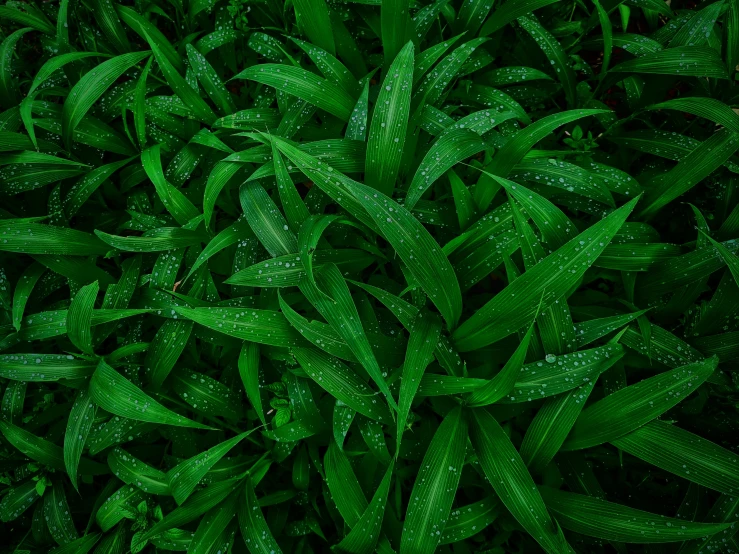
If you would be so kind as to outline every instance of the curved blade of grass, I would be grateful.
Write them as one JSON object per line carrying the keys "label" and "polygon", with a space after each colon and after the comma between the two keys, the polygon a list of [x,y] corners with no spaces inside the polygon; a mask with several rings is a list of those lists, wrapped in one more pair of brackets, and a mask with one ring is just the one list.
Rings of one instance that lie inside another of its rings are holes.
{"label": "curved blade of grass", "polygon": [[261,185],[257,182],[246,182],[241,186],[239,196],[245,216],[252,230],[262,244],[272,257],[296,253],[298,249],[298,243],[295,234],[291,232],[283,215]]}
{"label": "curved blade of grass", "polygon": [[131,46],[112,0],[93,0],[92,5],[94,15],[96,23],[100,26],[102,33],[105,38],[119,53],[131,52]]}
{"label": "curved blade of grass", "polygon": [[219,547],[225,549],[226,547],[225,543],[229,542],[227,530],[231,522],[237,513],[238,491],[229,496],[219,504],[209,510],[202,518],[193,537],[188,549],[189,554],[212,554],[218,551]]}
{"label": "curved blade of grass", "polygon": [[[490,173],[503,177],[507,176],[516,164],[520,162],[529,150],[560,126],[576,121],[585,117],[608,113],[608,110],[588,109],[572,110],[550,115],[535,122],[519,132],[497,153],[492,162],[487,168]],[[478,204],[486,210],[490,202],[486,198],[485,201],[478,200]]]}
{"label": "curved blade of grass", "polygon": [[33,81],[29,89],[28,96],[29,96],[54,73],[66,65],[72,62],[91,57],[97,57],[106,58],[111,57],[105,53],[93,52],[70,52],[53,57],[46,61],[42,67],[37,71]]}
{"label": "curved blade of grass", "polygon": [[547,506],[555,515],[564,528],[584,535],[611,541],[630,543],[658,543],[677,542],[712,535],[723,530],[729,524],[693,522],[659,515],[621,505],[590,496],[556,490],[548,487],[538,487]]}
{"label": "curved blade of grass", "polygon": [[223,83],[215,70],[203,55],[189,43],[186,48],[188,60],[204,90],[224,115],[236,112],[236,108],[229,92]]}
{"label": "curved blade of grass", "polygon": [[[534,15],[519,17],[517,21],[526,32],[531,36],[542,51],[547,60],[549,60],[556,74],[556,76],[563,86],[568,106],[572,108],[577,107],[576,76],[570,65],[569,57],[560,43],[545,27],[540,24]],[[610,51],[606,55],[610,55]]]}
{"label": "curved blade of grass", "polygon": [[0,45],[0,104],[6,107],[14,106],[18,101],[18,79],[13,74],[13,57],[17,43],[25,34],[33,30],[29,27],[14,31],[5,38]]}
{"label": "curved blade of grass", "polygon": [[521,457],[530,471],[536,474],[541,474],[560,449],[571,429],[575,423],[595,385],[595,378],[592,381],[570,392],[564,393],[556,397],[548,399],[534,417],[527,430],[520,448]]}
{"label": "curved blade of grass", "polygon": [[[345,280],[336,266],[332,264],[326,264],[316,276],[316,286],[307,279],[303,279],[300,284],[300,290],[332,327],[346,342],[358,360],[387,399],[391,407],[397,410],[397,405],[389,389],[366,335],[357,309]],[[331,300],[327,299],[326,293]],[[326,294],[321,293],[322,289]]]}
{"label": "curved blade of grass", "polygon": [[141,159],[144,169],[154,185],[159,196],[165,207],[180,225],[185,225],[194,218],[200,215],[200,212],[184,194],[168,182],[164,175],[161,159],[161,145],[157,144],[143,151],[141,155]]}
{"label": "curved blade of grass", "polygon": [[324,468],[326,476],[326,483],[341,516],[351,529],[357,524],[368,507],[368,503],[349,461],[344,453],[335,442],[330,442],[324,458]]}
{"label": "curved blade of grass", "polygon": [[726,67],[717,52],[712,48],[705,46],[680,46],[646,54],[638,58],[620,63],[611,69],[610,72],[654,74],[683,76],[710,77],[720,79],[728,79],[728,73]]}
{"label": "curved blade of grass", "polygon": [[82,379],[90,376],[94,372],[95,362],[90,361],[65,354],[18,354],[0,354],[0,376],[6,379],[29,382],[53,382],[62,379]]}
{"label": "curved blade of grass", "polygon": [[433,354],[438,345],[441,328],[441,321],[435,314],[419,312],[412,324],[403,369],[399,394],[397,428],[397,445],[396,452],[400,452],[400,445],[403,433],[407,426],[407,420],[413,400],[420,384],[421,379],[426,368],[433,359]]}
{"label": "curved blade of grass", "polygon": [[259,372],[260,350],[258,344],[246,341],[242,345],[238,361],[239,374],[243,383],[247,398],[254,408],[260,420],[266,425],[266,421],[262,405],[262,401],[260,389]]}
{"label": "curved blade of grass", "polygon": [[322,388],[332,396],[356,411],[372,419],[388,424],[392,419],[386,407],[375,398],[377,393],[365,384],[352,370],[337,359],[314,348],[296,348],[292,351],[295,358],[306,373]]}
{"label": "curved blade of grass", "polygon": [[40,277],[45,273],[46,269],[42,264],[35,262],[28,266],[20,277],[13,293],[12,308],[12,319],[13,327],[18,331],[20,330],[21,322],[26,305],[31,294]]}
{"label": "curved blade of grass", "polygon": [[365,183],[389,196],[392,196],[399,170],[404,148],[410,111],[414,49],[413,43],[408,42],[399,52],[388,69],[380,90],[370,124],[367,146],[365,169]]}
{"label": "curved blade of grass", "polygon": [[482,387],[469,395],[465,402],[469,407],[480,407],[495,403],[505,396],[511,393],[521,372],[534,328],[532,324],[528,330],[513,354],[508,360],[505,365],[496,376]]}
{"label": "curved blade of grass", "polygon": [[276,145],[272,143],[272,153],[275,176],[277,183],[277,189],[287,222],[293,232],[298,232],[302,224],[311,216],[303,200],[294,185],[284,161]]}
{"label": "curved blade of grass", "polygon": [[69,338],[73,344],[83,352],[89,355],[93,355],[92,338],[92,319],[94,306],[97,295],[99,291],[99,283],[97,281],[81,288],[72,300],[67,315],[67,331]]}
{"label": "curved blade of grass", "polygon": [[384,236],[391,244],[410,272],[442,314],[449,328],[453,329],[458,322],[462,307],[461,294],[457,280],[451,265],[439,246],[419,221],[407,210],[387,197],[364,185],[352,182],[347,184],[350,192],[371,216]]}
{"label": "curved blade of grass", "polygon": [[572,551],[564,536],[550,516],[533,480],[516,449],[495,418],[484,409],[476,409],[471,411],[470,426],[470,438],[480,464],[488,480],[503,503],[513,516],[547,553],[556,554]]}
{"label": "curved blade of grass", "polygon": [[[95,233],[102,242],[118,250],[130,252],[162,252],[197,245],[207,240],[208,235],[200,231],[194,231],[189,229],[173,227],[161,227],[146,232],[140,237],[136,236],[124,237],[111,235],[97,229]],[[102,249],[107,251],[107,247]]]}
{"label": "curved blade of grass", "polygon": [[70,91],[64,103],[62,111],[62,136],[68,150],[71,148],[73,133],[86,114],[115,81],[119,78],[134,65],[138,63],[148,56],[149,51],[124,54],[103,62],[87,73],[78,81]]}
{"label": "curved blade of grass", "polygon": [[327,4],[322,0],[296,0],[294,4],[296,15],[301,27],[311,42],[320,47],[332,55],[335,55],[336,50],[333,32]]}
{"label": "curved blade of grass", "polygon": [[424,157],[411,182],[404,204],[407,210],[412,210],[425,191],[438,179],[456,164],[484,150],[487,146],[485,142],[478,134],[467,128],[459,128],[444,134],[435,142]]}
{"label": "curved blade of grass", "polygon": [[306,344],[298,332],[294,330],[280,312],[272,311],[225,307],[227,308],[193,308],[177,307],[173,309],[180,315],[208,328],[242,340],[247,340],[262,344],[283,347],[303,346]]}
{"label": "curved blade of grass", "polygon": [[253,489],[253,486],[250,479],[246,479],[244,487],[245,493],[239,500],[238,509],[237,511],[240,531],[249,551],[255,554],[264,554],[268,553],[281,554],[282,552],[269,527],[264,517]]}
{"label": "curved blade of grass", "polygon": [[[396,60],[398,55],[406,46],[411,37],[412,28],[410,14],[410,0],[392,0],[381,3],[380,20],[381,37],[384,59],[384,64],[387,69]],[[388,73],[393,71],[389,68]]]}
{"label": "curved blade of grass", "polygon": [[335,548],[337,552],[356,554],[372,554],[380,538],[387,499],[393,474],[394,460],[391,461],[380,484],[367,508],[350,532]]}
{"label": "curved blade of grass", "polygon": [[718,359],[714,357],[699,362],[682,366],[675,369],[643,380],[618,391],[588,407],[579,417],[565,443],[563,449],[572,450],[585,448],[614,440],[638,428],[656,418],[677,404],[700,386],[715,370],[718,364]]}
{"label": "curved blade of grass", "polygon": [[43,516],[47,527],[53,539],[60,545],[67,545],[77,539],[78,535],[73,522],[70,512],[70,508],[65,494],[63,482],[57,477],[52,479],[52,485],[50,489],[46,491],[44,495]]}
{"label": "curved blade of grass", "polygon": [[173,412],[153,399],[111,367],[101,359],[92,377],[89,390],[92,400],[101,408],[118,416],[138,421],[208,430],[212,428],[190,420]]}
{"label": "curved blade of grass", "polygon": [[156,25],[129,7],[121,4],[114,4],[116,10],[121,20],[135,32],[142,39],[150,44],[155,43],[157,47],[164,55],[168,60],[171,65],[175,67],[178,72],[185,72],[185,65],[181,58],[175,49]]}
{"label": "curved blade of grass", "polygon": [[655,420],[629,433],[611,441],[614,446],[655,466],[702,486],[734,496],[739,488],[739,470],[737,466],[737,454],[699,436],[662,421]]}
{"label": "curved blade of grass", "polygon": [[108,465],[113,473],[117,477],[126,484],[131,484],[148,493],[153,494],[172,495],[164,472],[152,467],[138,459],[118,446],[109,451],[107,458]]}
{"label": "curved blade of grass", "polygon": [[560,0],[512,0],[498,7],[486,21],[480,30],[479,36],[487,36],[492,34],[515,20],[536,10],[559,1]]}
{"label": "curved blade of grass", "polygon": [[467,424],[461,408],[456,408],[447,414],[435,434],[427,450],[414,483],[400,541],[400,554],[430,554],[435,551],[441,539],[441,533],[436,531],[443,529],[448,519],[464,465],[467,437]]}
{"label": "curved blade of grass", "polygon": [[193,327],[193,322],[172,319],[168,319],[161,326],[150,343],[144,363],[144,369],[149,378],[152,389],[158,391],[174,367],[185,348],[190,337]]}
{"label": "curved blade of grass", "polygon": [[669,172],[656,178],[650,185],[645,196],[645,204],[640,213],[641,216],[653,216],[657,211],[695,186],[726,162],[739,148],[739,133],[733,132],[726,128],[716,132],[687,155]]}
{"label": "curved blade of grass", "polygon": [[192,457],[180,463],[168,471],[166,475],[169,487],[176,502],[181,505],[192,493],[208,471],[230,451],[245,438],[255,430],[251,430],[240,434]]}
{"label": "curved blade of grass", "polygon": [[230,226],[224,229],[210,241],[198,256],[194,263],[193,262],[185,279],[187,280],[205,263],[211,258],[226,248],[251,235],[250,227],[244,219],[240,218]]}
{"label": "curved blade of grass", "polygon": [[634,199],[568,242],[522,275],[456,329],[453,339],[458,349],[464,351],[476,349],[493,343],[515,332],[533,318],[540,305],[543,311],[566,293],[569,288],[580,279],[590,265],[605,248],[631,212],[639,199]]}
{"label": "curved blade of grass", "polygon": [[71,409],[64,437],[63,455],[65,468],[75,489],[78,490],[78,469],[84,446],[91,429],[95,416],[96,407],[94,405],[87,389],[83,389],[77,397]]}
{"label": "curved blade of grass", "polygon": [[236,75],[233,79],[247,79],[255,81],[300,98],[333,115],[344,121],[348,121],[356,100],[351,97],[342,89],[331,82],[301,68],[276,64],[262,64],[248,68]]}

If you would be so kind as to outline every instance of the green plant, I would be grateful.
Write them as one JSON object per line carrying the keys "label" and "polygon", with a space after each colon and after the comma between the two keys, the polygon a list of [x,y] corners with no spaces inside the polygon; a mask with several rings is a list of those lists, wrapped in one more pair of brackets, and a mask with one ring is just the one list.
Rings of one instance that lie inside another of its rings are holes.
{"label": "green plant", "polygon": [[62,1],[0,5],[0,513],[5,551],[67,554],[178,551],[194,553],[456,553],[738,552],[737,361],[739,357],[739,121],[735,73],[739,55],[739,6],[735,0],[696,4],[647,0],[621,2],[533,0],[477,1],[172,0]]}

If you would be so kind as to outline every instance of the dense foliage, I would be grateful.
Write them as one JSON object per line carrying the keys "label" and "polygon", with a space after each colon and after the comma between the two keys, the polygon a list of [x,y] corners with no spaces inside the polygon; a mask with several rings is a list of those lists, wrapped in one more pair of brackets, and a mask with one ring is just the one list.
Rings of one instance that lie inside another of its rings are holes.
{"label": "dense foliage", "polygon": [[352,553],[739,553],[739,416],[739,172],[738,1],[586,0],[166,0],[11,1],[0,8],[0,548],[14,553],[99,554],[176,551],[198,554]]}

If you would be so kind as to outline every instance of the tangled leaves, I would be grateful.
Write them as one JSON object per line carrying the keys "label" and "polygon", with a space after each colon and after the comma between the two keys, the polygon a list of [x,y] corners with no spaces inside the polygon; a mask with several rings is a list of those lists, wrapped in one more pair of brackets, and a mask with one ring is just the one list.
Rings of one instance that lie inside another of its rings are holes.
{"label": "tangled leaves", "polygon": [[67,554],[184,551],[194,554],[339,553],[343,554],[666,553],[738,552],[739,485],[737,363],[739,359],[739,102],[735,74],[739,61],[738,0],[695,3],[655,0],[368,0],[344,2],[317,0],[63,0],[0,5],[0,516],[4,551]]}

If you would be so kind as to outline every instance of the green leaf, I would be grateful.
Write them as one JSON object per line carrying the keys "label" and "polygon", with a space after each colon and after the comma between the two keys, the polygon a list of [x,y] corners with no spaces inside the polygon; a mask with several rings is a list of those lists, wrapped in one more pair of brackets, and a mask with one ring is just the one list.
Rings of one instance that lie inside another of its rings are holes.
{"label": "green leaf", "polygon": [[78,538],[77,532],[74,525],[67,500],[62,481],[58,479],[54,479],[50,490],[44,494],[44,499],[43,514],[49,531],[54,540],[61,545],[65,545],[71,543]]}
{"label": "green leaf", "polygon": [[680,477],[714,490],[733,495],[739,486],[739,472],[737,468],[737,456],[732,452],[694,434],[659,420],[654,420],[628,434],[611,441],[618,448],[651,464]]}
{"label": "green leaf", "polygon": [[141,237],[135,236],[124,237],[111,235],[99,230],[94,232],[103,243],[121,251],[132,252],[162,252],[197,245],[208,240],[205,233],[184,228],[170,227],[161,227],[145,232]]}
{"label": "green leaf", "polygon": [[697,389],[714,371],[718,364],[718,359],[714,357],[703,361],[678,367],[673,370],[648,378],[614,393],[590,406],[581,414],[574,426],[564,446],[568,450],[582,449],[616,439],[645,424],[664,413]]}
{"label": "green leaf", "polygon": [[564,528],[584,535],[612,541],[643,544],[648,543],[657,543],[678,542],[714,534],[723,530],[727,524],[693,522],[650,513],[589,496],[556,490],[548,487],[539,487],[540,491],[548,508],[554,513],[560,523]]}
{"label": "green leaf", "polygon": [[116,371],[101,359],[91,379],[89,392],[94,403],[102,409],[118,416],[138,421],[201,429],[212,429],[207,426],[188,419],[173,412],[152,398]]}
{"label": "green leaf", "polygon": [[[574,72],[571,68],[569,58],[567,54],[555,37],[543,26],[539,22],[534,16],[524,16],[518,18],[518,22],[521,26],[532,38],[541,49],[545,57],[551,64],[555,70],[556,76],[563,86],[568,106],[574,108],[577,104],[576,78]],[[606,56],[611,54],[607,51]]]}
{"label": "green leaf", "polygon": [[520,454],[525,464],[533,473],[540,474],[552,460],[561,447],[579,416],[585,404],[595,385],[595,379],[573,390],[548,399],[537,413],[528,428],[520,448]]}
{"label": "green leaf", "polygon": [[201,53],[190,44],[186,45],[188,60],[204,90],[220,110],[223,114],[231,114],[237,110],[228,91],[215,70]]}
{"label": "green leaf", "polygon": [[302,99],[331,114],[344,121],[348,121],[351,115],[355,100],[339,87],[327,80],[319,77],[301,68],[286,65],[270,64],[262,64],[248,68],[236,75],[233,79],[246,79],[258,82]]}
{"label": "green leaf", "polygon": [[[365,167],[365,182],[367,186],[374,188],[386,195],[392,196],[400,168],[407,132],[407,127],[410,113],[413,63],[414,63],[414,46],[409,41],[394,58],[388,69],[380,90],[370,124]],[[386,56],[391,53],[388,49]]]}
{"label": "green leaf", "polygon": [[712,98],[685,97],[683,98],[677,98],[652,105],[648,109],[652,110],[669,109],[689,113],[706,119],[726,128],[733,133],[739,132],[739,115],[728,106],[722,102]]}
{"label": "green leaf", "polygon": [[272,257],[296,253],[298,249],[297,238],[288,225],[283,215],[261,185],[256,182],[246,182],[240,188],[240,196],[241,205],[251,229]]}
{"label": "green leaf", "polygon": [[495,418],[483,409],[476,409],[471,411],[470,426],[470,439],[484,473],[500,499],[516,520],[539,544],[547,552],[552,554],[572,551],[555,521],[551,518],[531,476],[528,472],[521,457]]}
{"label": "green leaf", "polygon": [[402,50],[406,47],[408,42],[411,38],[411,31],[410,4],[409,0],[394,0],[381,3],[380,27],[381,25],[381,39],[383,50],[385,67],[389,67],[387,74],[393,73],[393,69],[392,64]]}
{"label": "green leaf", "polygon": [[174,309],[178,314],[199,324],[229,336],[262,344],[284,347],[300,346],[305,344],[298,332],[293,329],[282,314],[276,311],[235,308],[193,308],[178,307]]}
{"label": "green leaf", "polygon": [[296,16],[302,29],[312,43],[322,48],[331,55],[335,55],[335,49],[334,38],[327,4],[322,0],[298,0],[294,4]]}
{"label": "green leaf", "polygon": [[377,397],[377,393],[357,376],[354,371],[340,361],[314,348],[295,348],[292,352],[302,369],[322,388],[332,396],[356,411],[372,419],[385,423],[391,422],[390,413]]}
{"label": "green leaf", "polygon": [[491,344],[515,332],[533,318],[539,307],[544,310],[566,293],[571,286],[576,283],[607,245],[632,211],[638,199],[634,199],[574,238],[540,262],[511,284],[457,328],[452,337],[457,348],[463,352]]}
{"label": "green leaf", "polygon": [[119,447],[115,447],[108,452],[107,463],[114,475],[126,484],[133,485],[145,492],[152,494],[172,495],[164,472],[150,466]]}
{"label": "green leaf", "polygon": [[290,176],[280,153],[275,144],[273,142],[272,147],[272,154],[274,166],[274,170],[277,183],[277,188],[283,210],[288,223],[293,232],[298,232],[304,222],[310,215]]}
{"label": "green leaf", "polygon": [[610,72],[672,75],[690,77],[710,77],[720,79],[728,79],[726,67],[717,52],[710,47],[698,46],[679,46],[652,53],[646,54],[636,59],[623,62],[612,68]]}
{"label": "green leaf", "polygon": [[62,379],[83,379],[93,374],[96,363],[66,354],[2,354],[0,358],[0,376],[7,379],[29,382],[53,382]]}
{"label": "green leaf", "polygon": [[169,487],[176,502],[180,505],[190,496],[207,472],[231,450],[245,438],[251,434],[253,430],[240,434],[192,457],[180,463],[168,471],[166,475]]}
{"label": "green leaf", "polygon": [[161,145],[158,144],[149,148],[142,152],[141,157],[142,164],[147,175],[151,180],[154,185],[158,195],[165,207],[180,225],[185,225],[194,218],[199,216],[200,212],[184,194],[166,180],[162,166],[161,157]]}
{"label": "green leaf", "polygon": [[400,553],[434,553],[441,539],[441,533],[435,531],[443,529],[449,517],[455,493],[459,483],[464,463],[467,437],[467,423],[460,408],[455,408],[444,419],[434,435],[422,462],[411,492],[400,543]]}
{"label": "green leaf", "polygon": [[506,363],[497,375],[487,383],[471,394],[466,400],[466,405],[473,407],[480,407],[495,403],[513,391],[517,380],[521,372],[534,328],[533,324],[528,330],[513,354]]}
{"label": "green leaf", "polygon": [[407,210],[387,197],[364,185],[352,182],[347,184],[350,192],[372,218],[384,237],[394,248],[410,272],[442,314],[449,328],[453,329],[457,324],[461,310],[461,293],[451,265],[439,246],[418,220]]}
{"label": "green leaf", "polygon": [[0,44],[0,104],[4,107],[10,107],[16,104],[18,100],[18,92],[17,79],[13,79],[13,72],[12,61],[17,42],[27,33],[33,30],[31,27],[17,30],[6,37]]}
{"label": "green leaf", "polygon": [[120,55],[102,63],[84,75],[72,88],[65,100],[62,112],[62,129],[63,139],[67,149],[71,148],[73,133],[87,113],[113,83],[134,65],[146,58],[150,53],[146,51]]}
{"label": "green leaf", "polygon": [[97,255],[105,254],[107,250],[105,244],[92,234],[72,229],[15,220],[4,220],[0,225],[0,251],[33,254],[50,254],[80,256]]}
{"label": "green leaf", "polygon": [[252,486],[251,481],[247,479],[245,485],[245,494],[239,499],[238,512],[238,518],[240,530],[248,549],[253,554],[265,554],[270,553],[281,554],[282,551],[278,545],[263,515]]}
{"label": "green leaf", "polygon": [[[645,205],[640,212],[640,216],[653,216],[655,212],[688,191],[718,168],[732,156],[739,147],[739,134],[723,128],[715,133],[684,158],[669,172],[653,180],[645,196]],[[705,154],[711,152],[710,157]]]}
{"label": "green leaf", "polygon": [[15,7],[5,6],[0,6],[0,18],[9,19],[22,25],[26,25],[44,33],[51,35],[55,35],[55,28],[46,19],[31,13],[24,12]]}
{"label": "green leaf", "polygon": [[0,503],[0,521],[5,522],[14,520],[21,516],[24,512],[36,502],[40,497],[36,489],[37,482],[32,480],[28,480],[23,483],[10,489],[8,493],[4,495]]}
{"label": "green leaf", "polygon": [[466,128],[459,128],[444,134],[436,141],[425,155],[414,176],[404,203],[405,209],[412,210],[425,191],[438,179],[452,167],[459,162],[480,152],[486,148],[486,144],[478,134]]}
{"label": "green leaf", "polygon": [[513,21],[538,9],[557,2],[559,0],[512,0],[497,8],[485,22],[479,32],[479,36],[487,36],[492,34],[501,29]]}
{"label": "green leaf", "polygon": [[89,355],[93,355],[92,338],[92,317],[96,298],[99,290],[99,286],[97,281],[81,288],[72,300],[67,315],[67,332],[69,337],[73,344],[83,352]]}
{"label": "green leaf", "polygon": [[245,341],[242,346],[238,361],[239,374],[243,383],[247,398],[254,408],[260,420],[266,425],[266,421],[262,404],[259,375],[260,352],[258,343]]}
{"label": "green leaf", "polygon": [[412,324],[402,373],[402,377],[399,395],[399,403],[397,425],[397,447],[396,451],[400,451],[400,445],[403,433],[407,426],[407,422],[413,400],[420,384],[424,372],[429,364],[433,359],[433,355],[438,343],[441,330],[441,322],[435,314],[419,312]]}
{"label": "green leaf", "polygon": [[92,427],[93,421],[95,417],[95,407],[87,390],[83,389],[77,397],[71,409],[64,437],[64,444],[63,451],[65,468],[75,489],[78,490],[77,477],[77,472],[85,443]]}
{"label": "green leaf", "polygon": [[229,496],[219,504],[209,510],[202,518],[193,537],[188,550],[189,554],[208,554],[212,552],[217,552],[219,548],[226,548],[226,543],[231,539],[227,530],[237,511],[238,491]]}
{"label": "green leaf", "polygon": [[496,498],[492,496],[474,503],[464,506],[452,511],[443,532],[440,544],[452,544],[473,536],[481,532],[495,520],[499,514],[502,507],[500,501]]}
{"label": "green leaf", "polygon": [[[582,110],[571,110],[555,114],[542,118],[526,128],[520,131],[509,141],[505,145],[495,157],[488,169],[490,173],[503,177],[507,176],[511,171],[536,144],[560,126],[576,121],[585,117],[607,113],[607,111],[594,109],[584,109]],[[478,205],[488,208],[490,200],[486,199],[478,199]]]}
{"label": "green leaf", "polygon": [[149,377],[151,385],[154,390],[160,389],[174,367],[185,348],[192,332],[193,322],[170,319],[163,323],[156,333],[148,348],[147,355],[144,361],[144,369]]}
{"label": "green leaf", "polygon": [[34,263],[28,266],[19,279],[13,294],[12,313],[13,326],[18,332],[20,329],[20,325],[27,302],[37,282],[46,270],[42,264]]}
{"label": "green leaf", "polygon": [[316,285],[312,284],[309,279],[303,279],[299,285],[301,291],[311,303],[348,345],[358,361],[364,368],[386,398],[391,407],[397,410],[397,405],[389,389],[362,325],[360,317],[345,280],[336,266],[332,264],[328,264],[316,274]]}
{"label": "green leaf", "polygon": [[372,554],[380,537],[387,499],[389,492],[395,461],[391,461],[381,482],[367,508],[350,532],[336,547],[337,552],[356,554]]}
{"label": "green leaf", "polygon": [[100,539],[101,535],[98,533],[85,535],[75,540],[52,550],[53,554],[85,554],[91,550],[97,543]]}

